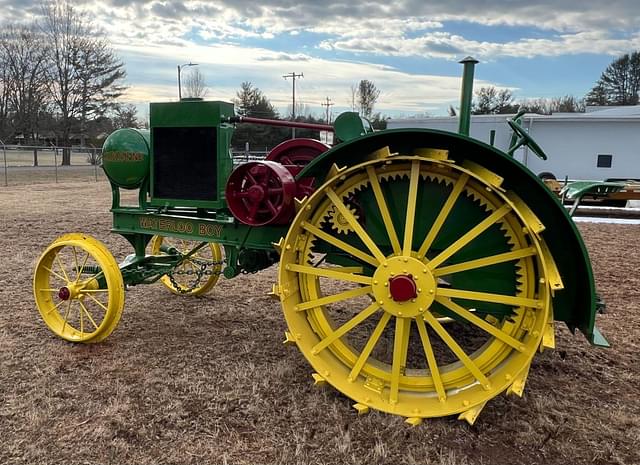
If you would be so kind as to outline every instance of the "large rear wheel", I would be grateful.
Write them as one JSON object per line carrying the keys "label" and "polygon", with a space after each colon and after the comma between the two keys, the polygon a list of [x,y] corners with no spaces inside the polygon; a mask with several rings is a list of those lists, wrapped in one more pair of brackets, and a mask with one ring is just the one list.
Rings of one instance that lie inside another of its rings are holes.
{"label": "large rear wheel", "polygon": [[314,379],[327,382],[355,401],[359,412],[372,408],[408,417],[413,425],[422,418],[457,414],[472,423],[486,402],[504,390],[521,394],[533,355],[540,346],[551,315],[550,293],[563,285],[551,270],[555,268],[539,235],[543,228],[532,214],[513,194],[500,189],[501,180],[483,167],[457,165],[441,155],[431,159],[424,156],[387,156],[339,172],[316,191],[300,210],[282,245],[278,290],[289,329],[287,339],[297,345],[316,371]]}

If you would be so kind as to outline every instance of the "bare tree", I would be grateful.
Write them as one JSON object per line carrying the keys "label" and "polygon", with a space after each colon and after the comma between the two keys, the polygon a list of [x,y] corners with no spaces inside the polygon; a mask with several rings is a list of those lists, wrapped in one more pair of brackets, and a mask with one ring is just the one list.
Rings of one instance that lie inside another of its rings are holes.
{"label": "bare tree", "polygon": [[362,80],[359,82],[357,96],[361,115],[367,118],[372,117],[374,106],[380,95],[380,91],[371,80]]}
{"label": "bare tree", "polygon": [[577,113],[585,111],[585,101],[582,99],[578,99],[572,95],[566,95],[562,97],[554,98],[551,101],[551,112]]}
{"label": "bare tree", "polygon": [[585,107],[584,100],[578,99],[571,95],[566,95],[562,97],[544,98],[522,100],[518,102],[517,106],[522,109],[524,109],[528,112],[548,115],[559,112],[566,113],[576,113],[585,111]]}
{"label": "bare tree", "polygon": [[516,113],[518,109],[518,105],[515,104],[513,95],[510,90],[506,89],[499,90],[492,86],[487,87],[482,87],[475,92],[476,97],[473,104],[472,113],[475,114],[497,114]]}
{"label": "bare tree", "polygon": [[204,98],[208,92],[208,91],[204,76],[198,68],[193,68],[186,77],[184,81],[185,94],[191,98]]}
{"label": "bare tree", "polygon": [[7,65],[7,58],[4,50],[0,47],[0,139],[4,139],[9,135],[11,130],[9,126],[9,106],[10,84],[9,73]]}
{"label": "bare tree", "polygon": [[[66,147],[70,146],[70,134],[79,120],[82,133],[87,117],[103,112],[120,95],[124,89],[120,82],[125,76],[123,64],[117,60],[105,39],[100,36],[99,32],[89,21],[85,15],[79,12],[66,0],[58,0],[42,5],[43,19],[41,26],[50,50],[47,66],[47,82],[48,90],[59,117],[59,141]],[[70,151],[67,147],[63,152],[62,164],[70,165]]]}
{"label": "bare tree", "polygon": [[[8,93],[7,103],[10,107],[12,112],[12,132],[21,136],[25,141],[29,141],[35,144],[39,128],[39,120],[46,103],[44,67],[47,55],[47,47],[40,33],[32,27],[20,26],[9,26],[0,38],[0,45],[4,58],[6,68]],[[34,147],[34,166],[38,165],[37,151]]]}

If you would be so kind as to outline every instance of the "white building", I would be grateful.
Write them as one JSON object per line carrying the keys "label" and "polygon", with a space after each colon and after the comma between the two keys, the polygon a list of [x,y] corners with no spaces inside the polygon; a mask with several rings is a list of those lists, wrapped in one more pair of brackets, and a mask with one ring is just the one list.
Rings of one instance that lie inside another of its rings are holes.
{"label": "white building", "polygon": [[[517,150],[514,157],[531,169],[535,174],[550,173],[560,180],[568,176],[571,180],[640,179],[640,105],[616,107],[587,107],[587,113],[557,113],[549,115],[526,114],[522,119],[522,125],[540,146],[548,156],[548,161],[543,161],[526,148]],[[495,130],[495,146],[506,151],[511,140],[512,132],[506,121],[515,115],[472,115],[470,133],[471,137],[489,143],[491,130]],[[388,128],[430,128],[458,132],[458,117],[433,117],[417,119],[393,119],[388,121]]]}

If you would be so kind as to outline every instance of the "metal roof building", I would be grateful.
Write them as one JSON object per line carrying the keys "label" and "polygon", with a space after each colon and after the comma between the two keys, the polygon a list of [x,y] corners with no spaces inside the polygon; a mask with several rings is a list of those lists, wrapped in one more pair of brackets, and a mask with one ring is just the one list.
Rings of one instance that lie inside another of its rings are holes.
{"label": "metal roof building", "polygon": [[[538,158],[526,148],[519,149],[515,154],[516,158],[531,169],[535,174],[550,173],[562,180],[566,175],[570,179],[598,180],[611,179],[640,179],[640,105],[617,107],[587,107],[586,113],[557,113],[550,115],[527,114],[523,116],[521,124],[532,136],[550,158],[546,162]],[[470,136],[489,143],[491,130],[495,130],[495,145],[506,151],[509,145],[512,133],[505,120],[515,115],[472,115]],[[392,119],[388,121],[388,128],[402,128],[411,127],[439,129],[456,132],[458,125],[458,117],[432,117],[416,119]]]}

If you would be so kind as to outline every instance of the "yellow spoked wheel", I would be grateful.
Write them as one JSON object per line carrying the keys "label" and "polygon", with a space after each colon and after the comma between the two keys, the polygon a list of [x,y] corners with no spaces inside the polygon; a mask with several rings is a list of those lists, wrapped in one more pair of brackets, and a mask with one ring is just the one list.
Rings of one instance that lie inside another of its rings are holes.
{"label": "yellow spoked wheel", "polygon": [[66,340],[76,342],[98,342],[106,338],[117,326],[123,310],[125,296],[123,280],[117,263],[105,246],[97,240],[87,235],[74,233],[65,235],[55,240],[45,251],[36,265],[33,286],[35,301],[43,320],[53,333]]}
{"label": "yellow spoked wheel", "polygon": [[[222,271],[224,255],[221,246],[216,243],[208,243],[202,247],[185,260],[172,272],[171,276],[167,275],[162,276],[160,280],[172,293],[179,295],[201,295],[210,291],[216,284]],[[152,255],[169,254],[187,254],[198,246],[200,242],[165,237],[156,235],[150,241]]]}
{"label": "yellow spoked wheel", "polygon": [[[521,395],[533,355],[538,350],[551,313],[550,292],[562,287],[539,233],[543,228],[530,211],[513,194],[500,188],[498,178],[484,168],[459,166],[450,161],[418,157],[394,156],[367,162],[339,173],[319,188],[298,213],[282,245],[277,293],[280,297],[288,326],[287,341],[295,342],[316,371],[315,382],[327,382],[358,403],[354,404],[360,413],[372,408],[408,417],[410,423],[417,424],[421,418],[455,414],[472,423],[486,402],[506,389]],[[337,211],[347,224],[337,235],[334,224]]]}

